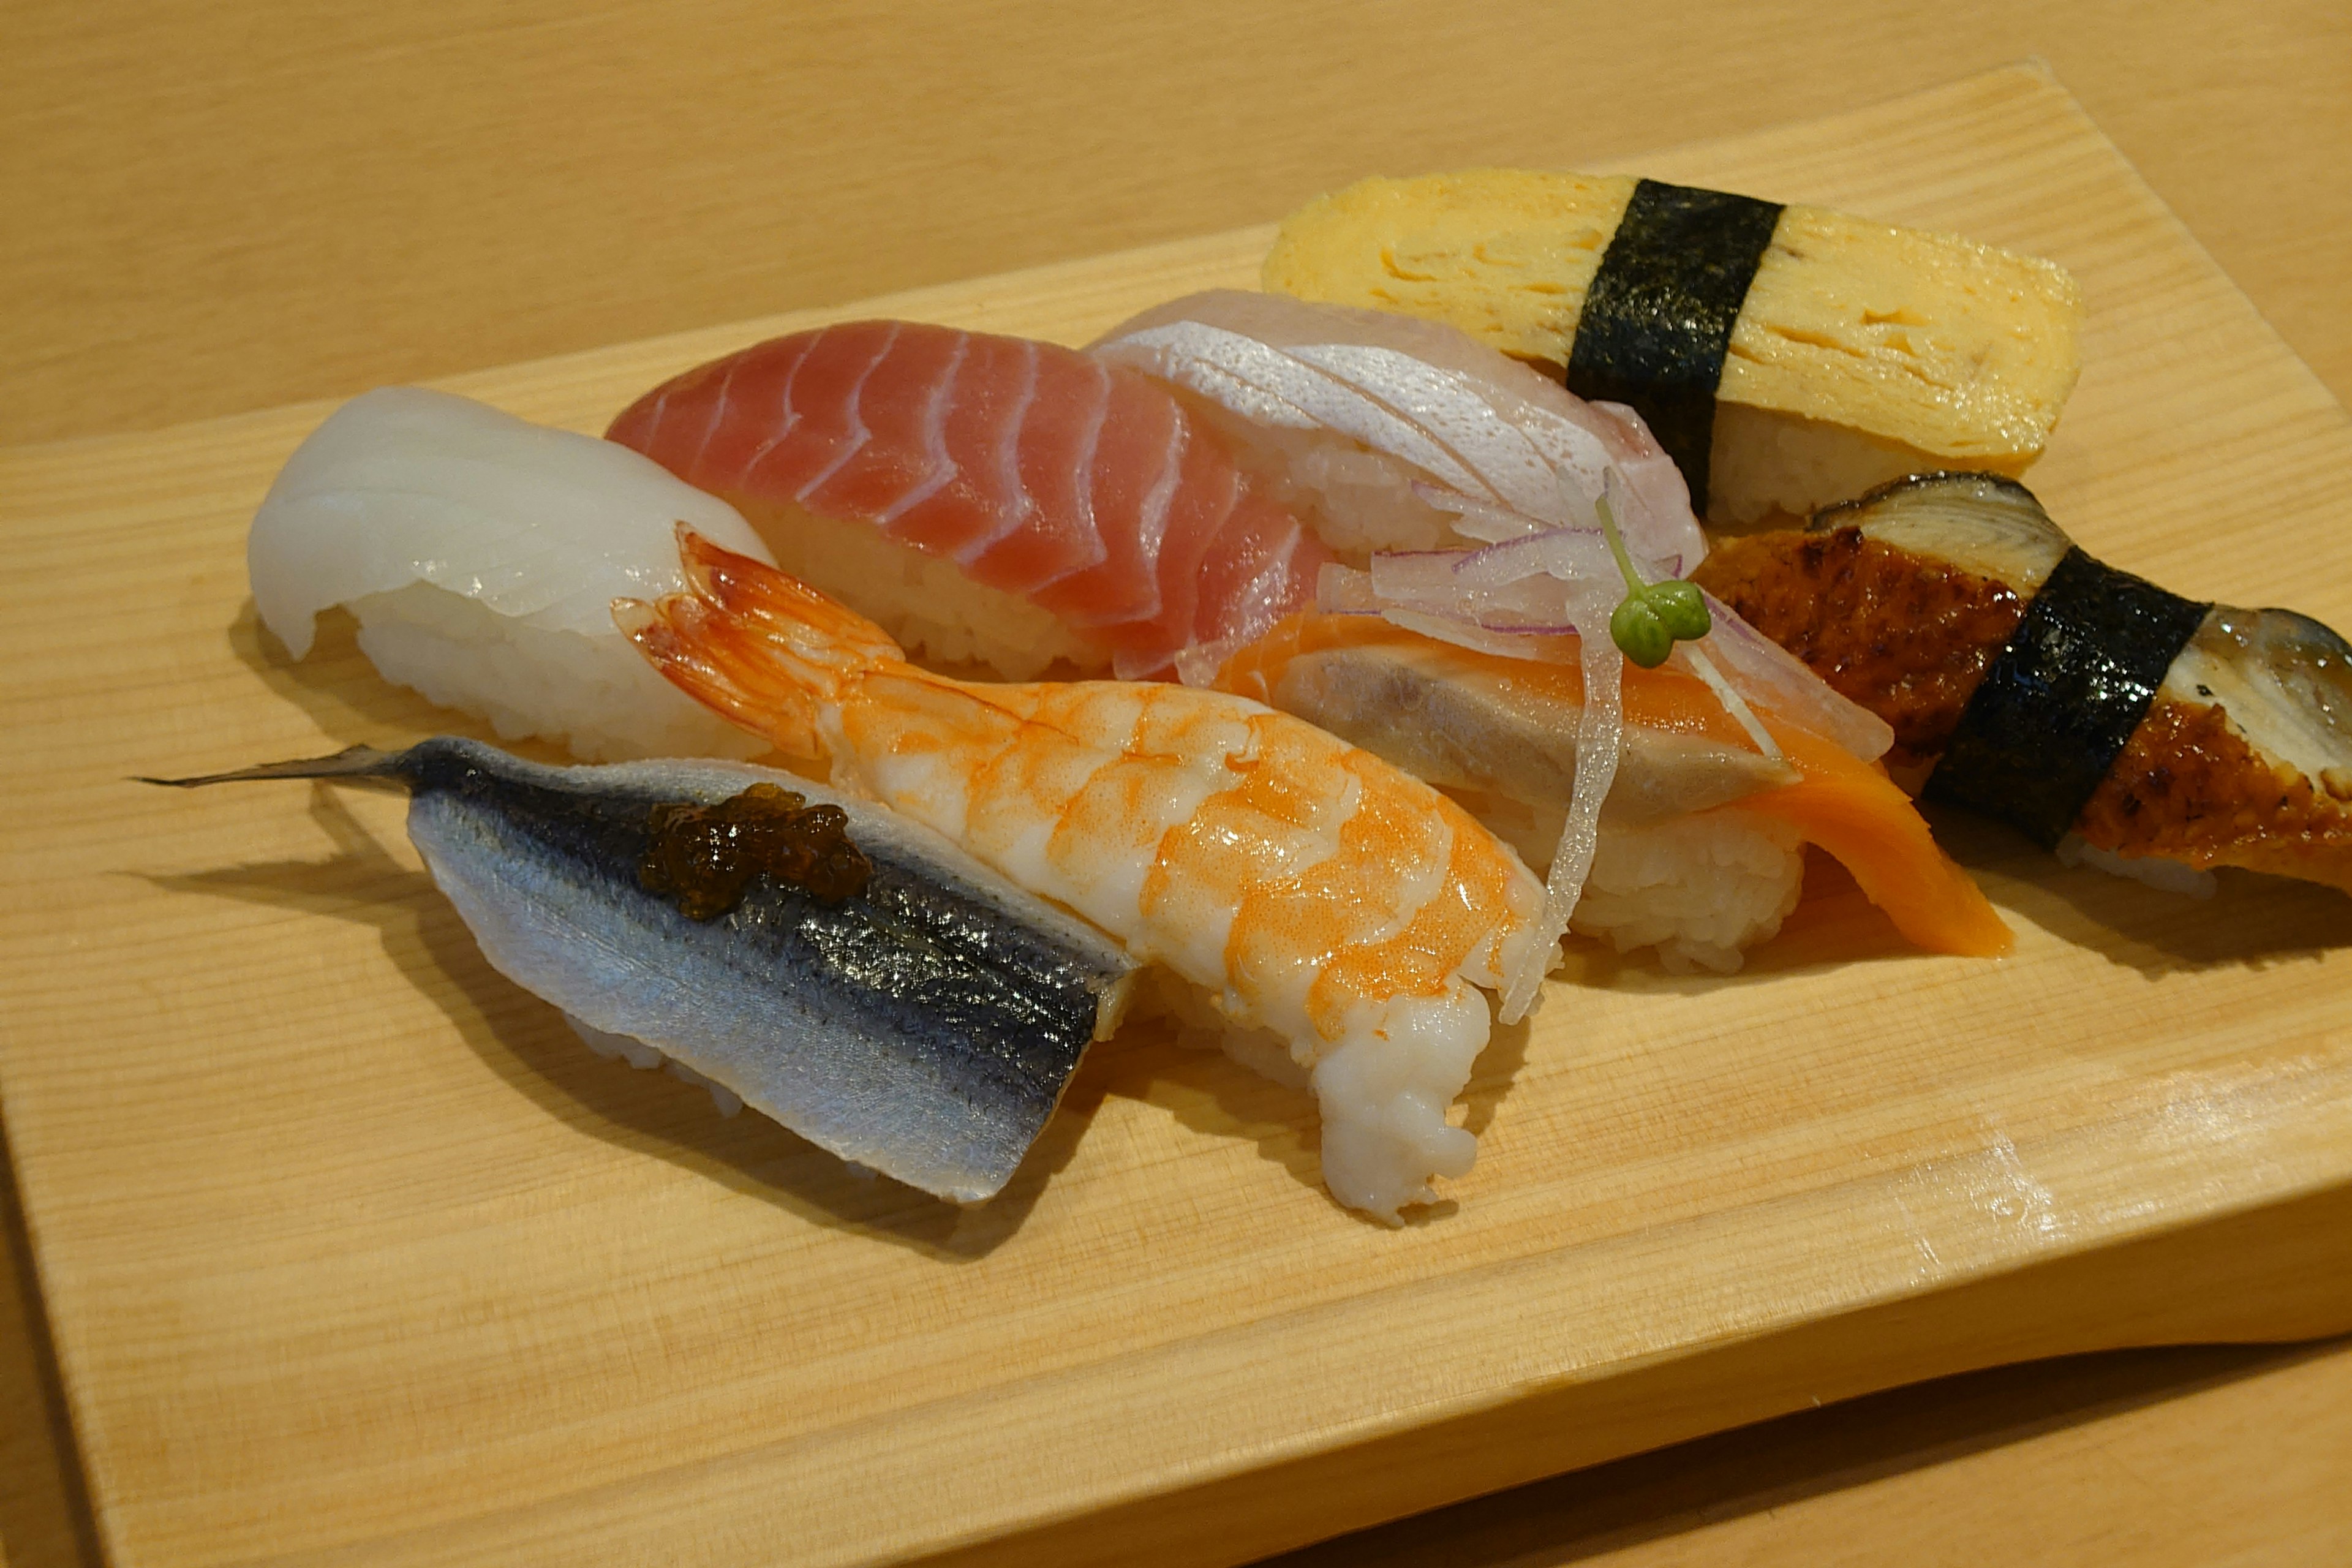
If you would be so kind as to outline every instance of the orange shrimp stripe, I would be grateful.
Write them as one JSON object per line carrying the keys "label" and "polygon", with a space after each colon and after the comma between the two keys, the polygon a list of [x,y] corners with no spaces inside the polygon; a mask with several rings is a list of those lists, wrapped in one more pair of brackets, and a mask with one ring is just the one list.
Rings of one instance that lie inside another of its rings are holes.
{"label": "orange shrimp stripe", "polygon": [[1525,866],[1453,801],[1382,761],[1302,721],[1223,693],[1164,685],[1110,682],[971,684],[910,666],[877,626],[772,568],[682,534],[690,593],[615,612],[656,668],[691,695],[782,743],[835,752],[857,773],[897,776],[881,798],[955,836],[1001,869],[1036,850],[1074,889],[1099,881],[1103,864],[1142,866],[1136,909],[1110,911],[1145,950],[1181,952],[1186,930],[1230,918],[1222,954],[1224,984],[1247,998],[1282,994],[1304,975],[1308,1023],[1329,1040],[1363,1003],[1443,994],[1464,969],[1493,975],[1508,933],[1532,917],[1541,891]]}

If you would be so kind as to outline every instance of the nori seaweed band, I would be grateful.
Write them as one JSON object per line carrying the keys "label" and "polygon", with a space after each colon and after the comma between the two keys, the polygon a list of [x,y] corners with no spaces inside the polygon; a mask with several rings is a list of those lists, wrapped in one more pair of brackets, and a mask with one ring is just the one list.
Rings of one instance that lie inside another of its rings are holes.
{"label": "nori seaweed band", "polygon": [[2137,576],[2106,566],[2074,547],[2058,563],[1966,705],[1948,746],[1926,784],[1925,797],[1997,815],[2051,848],[2069,831],[2147,711],[2171,663],[2211,608],[2166,592]]}
{"label": "nori seaweed band", "polygon": [[1638,410],[1688,482],[1695,510],[1705,515],[1715,402],[1732,329],[1783,207],[1743,196],[1643,180],[1637,186],[1600,263],[1580,312],[1565,377],[1569,389],[1582,398],[1626,403]]}

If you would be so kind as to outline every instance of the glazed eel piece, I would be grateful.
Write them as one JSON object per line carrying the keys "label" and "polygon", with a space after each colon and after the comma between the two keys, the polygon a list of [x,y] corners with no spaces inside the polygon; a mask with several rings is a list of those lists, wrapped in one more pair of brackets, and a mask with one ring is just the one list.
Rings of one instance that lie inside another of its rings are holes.
{"label": "glazed eel piece", "polygon": [[1814,515],[1809,526],[1726,542],[1693,574],[1702,585],[1895,731],[1890,768],[1925,773],[1922,797],[1974,808],[2009,822],[2050,848],[2075,838],[2094,851],[2207,868],[2226,865],[2352,889],[2352,647],[2328,626],[2292,611],[2196,604],[2095,561],[2073,543],[2021,484],[1988,474],[1933,473],[1897,480]]}

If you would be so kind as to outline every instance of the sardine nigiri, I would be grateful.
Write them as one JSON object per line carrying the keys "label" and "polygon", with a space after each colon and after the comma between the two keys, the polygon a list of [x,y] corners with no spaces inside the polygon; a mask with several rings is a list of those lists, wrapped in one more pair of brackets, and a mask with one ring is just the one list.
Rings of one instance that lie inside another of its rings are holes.
{"label": "sardine nigiri", "polygon": [[2052,521],[2027,488],[1992,474],[1942,473],[1910,477],[1817,514],[1809,526],[1731,542],[1704,564],[1697,578],[1840,691],[1891,723],[1897,765],[1928,765],[1922,795],[1993,815],[2063,855],[2165,886],[2200,886],[2210,868],[2235,867],[2352,889],[2352,644],[2324,624],[2291,610],[2242,608],[2189,600],[2089,557]]}
{"label": "sardine nigiri", "polygon": [[1053,1113],[1088,1043],[1116,1027],[1135,968],[1102,934],[1014,887],[927,830],[874,804],[791,775],[724,761],[674,760],[562,768],[532,763],[476,741],[441,736],[393,753],[369,749],[165,783],[184,786],[268,779],[379,780],[408,790],[411,840],[496,970],[560,1008],[591,1047],[652,1066],[662,1058],[833,1152],[954,1202],[980,1202],[1000,1191]]}

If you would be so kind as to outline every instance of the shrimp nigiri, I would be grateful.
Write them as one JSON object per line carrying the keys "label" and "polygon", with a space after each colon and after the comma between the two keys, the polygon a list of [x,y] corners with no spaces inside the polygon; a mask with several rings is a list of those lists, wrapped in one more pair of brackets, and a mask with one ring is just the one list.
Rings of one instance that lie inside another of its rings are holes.
{"label": "shrimp nigiri", "polygon": [[794,757],[830,764],[834,776],[943,834],[1000,873],[1093,921],[1135,956],[1201,989],[1231,1026],[1274,1034],[1309,1077],[1321,1110],[1323,1174],[1335,1198],[1384,1219],[1433,1198],[1432,1178],[1465,1174],[1476,1153],[1474,1136],[1446,1118],[1490,1032],[1489,1006],[1479,994],[1558,959],[1538,942],[1544,889],[1518,858],[1448,798],[1362,750],[1250,700],[1170,684],[963,682],[915,668],[881,628],[779,571],[679,530],[688,593],[614,604],[615,617],[657,669],[680,688]]}

